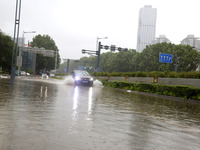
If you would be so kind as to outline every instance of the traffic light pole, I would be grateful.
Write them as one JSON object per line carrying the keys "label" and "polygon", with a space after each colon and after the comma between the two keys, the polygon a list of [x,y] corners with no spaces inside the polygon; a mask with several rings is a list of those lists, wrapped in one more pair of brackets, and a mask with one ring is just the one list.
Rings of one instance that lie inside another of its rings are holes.
{"label": "traffic light pole", "polygon": [[97,56],[98,54],[97,67],[96,66],[97,69],[97,73],[100,69],[100,58],[101,46],[101,42],[99,42],[98,45],[98,49]]}
{"label": "traffic light pole", "polygon": [[70,59],[67,59],[67,73],[69,73],[69,65]]}
{"label": "traffic light pole", "polygon": [[112,51],[118,50],[119,52],[123,51],[127,52],[129,50],[127,48],[115,47],[115,45],[108,46],[102,45],[101,46],[101,42],[99,42],[98,45],[98,51],[88,50],[82,49],[82,53],[85,54],[85,53],[90,54],[96,54],[98,56],[97,61],[96,71],[99,72],[100,70],[100,57],[101,49],[106,49],[104,50],[110,49]]}

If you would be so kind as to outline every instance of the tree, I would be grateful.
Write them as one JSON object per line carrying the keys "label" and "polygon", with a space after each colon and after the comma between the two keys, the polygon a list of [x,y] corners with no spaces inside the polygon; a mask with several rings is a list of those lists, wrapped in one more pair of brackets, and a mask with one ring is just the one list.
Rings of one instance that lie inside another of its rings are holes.
{"label": "tree", "polygon": [[[157,43],[159,44],[155,44],[147,46],[141,53],[136,52],[136,50],[128,50],[128,52],[122,52],[124,51],[112,53],[114,52],[112,52],[102,53],[100,58],[100,69],[104,72],[124,72],[145,71],[149,72],[152,71],[173,71],[175,70],[175,66],[177,66],[177,71],[180,72],[184,72],[195,71],[198,65],[199,61],[199,56],[200,56],[197,51],[190,46],[186,45],[177,45],[169,43]],[[76,66],[78,65],[87,66],[87,65],[91,66],[96,66],[97,60],[97,56],[92,56],[88,57],[85,57],[81,58],[79,62]],[[172,63],[163,63],[159,62],[159,54],[161,53],[172,54],[173,58]]]}
{"label": "tree", "polygon": [[[57,51],[57,66],[56,68],[58,68],[60,63],[60,56],[58,52],[58,49],[53,39],[48,35],[43,35],[43,36],[39,34],[35,37],[34,37],[32,42],[31,43],[33,47],[37,47],[39,48],[43,47],[44,48],[47,50],[52,50]],[[36,73],[47,71],[54,70],[55,68],[55,64],[56,56],[55,54],[54,57],[44,57],[43,55],[39,54],[37,54],[36,63]]]}
{"label": "tree", "polygon": [[134,57],[136,53],[136,51],[134,50],[130,50],[127,52],[122,51],[115,53],[109,52],[101,54],[101,63],[100,67],[103,71],[110,72],[133,72],[134,70]]}
{"label": "tree", "polygon": [[[175,66],[177,63],[177,71],[182,72],[195,71],[198,65],[198,56],[199,58],[198,52],[188,45],[177,45],[169,43],[157,43],[159,44],[154,44],[146,47],[138,56],[137,60],[138,64],[138,70],[143,71],[173,71],[175,70]],[[171,64],[169,63],[160,63],[159,60],[159,54],[162,53],[171,54],[173,55],[173,59]]]}
{"label": "tree", "polygon": [[10,36],[6,35],[0,30],[0,67],[2,67],[2,71],[5,72],[10,72],[11,70],[12,53],[13,42]]}

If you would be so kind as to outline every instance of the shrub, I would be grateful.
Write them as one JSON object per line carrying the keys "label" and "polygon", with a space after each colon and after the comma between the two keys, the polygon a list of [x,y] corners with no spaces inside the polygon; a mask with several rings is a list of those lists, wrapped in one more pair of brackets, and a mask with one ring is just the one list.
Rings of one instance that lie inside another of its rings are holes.
{"label": "shrub", "polygon": [[189,99],[199,100],[200,102],[200,88],[184,86],[176,86],[158,85],[153,84],[137,83],[132,83],[121,81],[117,81],[109,82],[105,80],[102,80],[102,82],[104,85],[105,86],[116,88],[124,89],[129,90],[133,90],[143,92],[154,93],[166,95],[180,97],[184,98]]}
{"label": "shrub", "polygon": [[200,72],[159,72],[155,71],[151,72],[143,72],[139,71],[137,72],[112,72],[114,73],[102,72],[92,73],[92,75],[97,76],[111,76],[126,77],[126,76],[131,77],[153,77],[155,76],[169,78],[199,78],[200,80]]}

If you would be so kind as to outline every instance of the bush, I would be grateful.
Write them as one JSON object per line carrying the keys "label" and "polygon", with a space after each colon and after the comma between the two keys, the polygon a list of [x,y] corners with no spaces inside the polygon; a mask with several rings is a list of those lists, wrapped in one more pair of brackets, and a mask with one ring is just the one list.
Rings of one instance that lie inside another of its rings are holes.
{"label": "bush", "polygon": [[199,78],[200,80],[200,72],[154,72],[156,71],[152,72],[143,72],[140,71],[136,72],[112,72],[114,73],[102,72],[92,73],[93,76],[113,76],[117,77],[115,76],[122,77],[153,77],[155,76],[169,78]]}
{"label": "bush", "polygon": [[102,80],[102,82],[104,85],[105,86],[116,88],[124,89],[129,90],[139,91],[142,92],[155,93],[165,95],[180,97],[188,99],[192,99],[200,101],[200,88],[184,86],[176,86],[158,85],[152,84],[136,83],[132,83],[121,81],[117,81],[109,82],[105,80]]}

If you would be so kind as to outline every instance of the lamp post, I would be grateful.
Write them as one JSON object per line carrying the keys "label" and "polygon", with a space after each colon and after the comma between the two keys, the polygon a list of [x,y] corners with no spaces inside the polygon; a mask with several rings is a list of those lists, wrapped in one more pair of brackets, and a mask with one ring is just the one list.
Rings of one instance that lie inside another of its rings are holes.
{"label": "lamp post", "polygon": [[98,44],[99,46],[98,41],[101,39],[107,39],[109,37],[97,37],[96,46],[96,51],[98,51]]}
{"label": "lamp post", "polygon": [[[22,51],[24,48],[24,42],[25,44],[24,38],[24,34],[27,33],[36,33],[36,31],[29,31],[27,32],[23,31],[22,42]],[[17,66],[19,67],[18,72],[18,77],[21,69],[21,66]],[[19,49],[19,57],[21,57],[21,49]]]}
{"label": "lamp post", "polygon": [[[19,32],[20,21],[21,7],[21,0],[20,1],[16,0],[16,4],[15,19],[14,32],[13,45],[12,56],[11,71],[10,85],[14,85],[15,74],[17,59],[16,61],[17,57],[18,42]],[[17,43],[15,47],[15,42]],[[16,38],[16,34],[17,32],[17,36]],[[15,60],[15,64],[14,62]]]}

